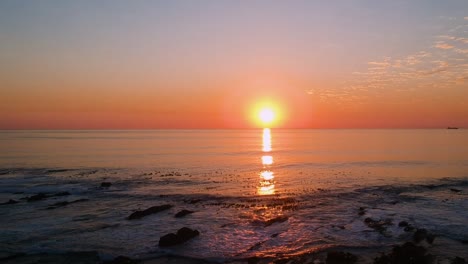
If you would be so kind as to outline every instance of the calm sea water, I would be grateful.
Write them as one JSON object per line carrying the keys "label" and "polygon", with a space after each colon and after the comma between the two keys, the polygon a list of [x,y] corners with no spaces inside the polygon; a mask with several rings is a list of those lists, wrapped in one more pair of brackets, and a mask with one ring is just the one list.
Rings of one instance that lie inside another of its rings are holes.
{"label": "calm sea water", "polygon": [[[403,220],[437,234],[437,240],[430,250],[439,255],[466,255],[466,242],[468,238],[468,130],[305,130],[260,129],[254,130],[58,131],[0,131],[0,202],[12,199],[20,203],[0,205],[0,248],[5,252],[59,252],[97,249],[104,256],[125,255],[143,257],[172,254],[223,261],[254,256],[280,257],[324,250],[337,247],[372,252],[385,249],[391,245],[408,239],[412,235],[398,227],[398,222]],[[157,246],[159,237],[184,226],[198,229],[202,235],[187,243],[174,248],[162,249]],[[135,221],[125,219],[132,211],[162,204],[174,205],[172,209]],[[389,219],[393,223],[383,232],[378,232],[365,224],[363,219]],[[66,191],[71,195],[55,196],[36,202],[27,202],[25,198],[40,193],[52,194]],[[196,212],[183,218],[174,218],[174,214],[184,208]],[[53,206],[59,202],[86,199],[63,206]],[[113,183],[108,189],[99,187],[102,181]],[[360,206],[365,208],[365,215],[358,215]]]}

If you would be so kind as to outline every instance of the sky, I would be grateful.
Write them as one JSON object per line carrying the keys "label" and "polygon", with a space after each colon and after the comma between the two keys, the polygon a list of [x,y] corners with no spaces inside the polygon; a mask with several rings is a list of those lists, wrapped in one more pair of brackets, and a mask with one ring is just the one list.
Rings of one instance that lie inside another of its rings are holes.
{"label": "sky", "polygon": [[411,0],[377,1],[373,0],[311,1],[229,1],[225,0],[199,1],[129,1],[109,0],[95,1],[1,0],[0,8],[0,129],[147,129],[170,128],[250,128],[262,126],[255,117],[259,106],[270,105],[278,117],[271,126],[287,128],[432,128],[452,126],[468,127],[468,0]]}

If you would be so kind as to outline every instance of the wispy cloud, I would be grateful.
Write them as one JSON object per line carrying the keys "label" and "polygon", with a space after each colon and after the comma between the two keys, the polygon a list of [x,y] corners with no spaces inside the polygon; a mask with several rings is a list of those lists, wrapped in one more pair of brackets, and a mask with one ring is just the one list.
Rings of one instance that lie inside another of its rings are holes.
{"label": "wispy cloud", "polygon": [[456,17],[448,16],[439,16],[439,19],[452,21],[458,19]]}
{"label": "wispy cloud", "polygon": [[456,38],[455,40],[463,43],[468,44],[468,38]]}
{"label": "wispy cloud", "polygon": [[437,44],[433,47],[439,48],[437,49],[442,49],[446,50],[447,49],[451,49],[455,47],[452,45],[446,44],[448,43],[435,43]]}
{"label": "wispy cloud", "polygon": [[435,35],[433,44],[422,48],[420,51],[402,56],[388,57],[384,57],[367,62],[367,69],[352,72],[352,77],[348,80],[344,82],[342,87],[330,88],[321,90],[317,89],[306,91],[309,95],[317,97],[322,101],[326,101],[364,103],[365,100],[375,99],[379,98],[383,100],[384,94],[393,93],[415,92],[424,88],[442,89],[447,89],[457,86],[468,86],[468,26],[465,21],[468,17],[461,20],[458,18],[459,24],[446,29],[446,34]]}
{"label": "wispy cloud", "polygon": [[468,79],[468,35],[465,25],[458,25],[448,30],[449,34],[435,36],[434,45],[415,53],[400,57],[391,58],[385,57],[380,60],[375,60],[368,62],[368,66],[366,71],[353,72],[354,80],[349,82],[347,89],[355,89],[366,88],[370,91],[375,91],[384,90],[397,92],[410,91],[415,91],[415,89],[426,87],[448,88],[454,85],[463,85]]}

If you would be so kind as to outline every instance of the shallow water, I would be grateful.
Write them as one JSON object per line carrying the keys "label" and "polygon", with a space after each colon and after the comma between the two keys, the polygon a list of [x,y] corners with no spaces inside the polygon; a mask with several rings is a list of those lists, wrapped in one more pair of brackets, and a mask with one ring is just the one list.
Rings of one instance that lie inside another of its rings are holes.
{"label": "shallow water", "polygon": [[[141,258],[171,254],[222,261],[257,256],[281,257],[338,248],[377,254],[394,244],[411,239],[411,234],[398,227],[398,222],[404,220],[417,227],[427,229],[438,236],[430,250],[438,255],[467,257],[468,226],[468,130],[274,130],[182,130],[126,131],[0,131],[0,145],[3,151],[0,155],[0,202],[14,199],[20,203],[0,206],[0,247],[5,252],[56,252],[97,250],[104,256],[124,255]],[[185,226],[197,229],[201,235],[185,244],[170,248],[158,248],[159,237]],[[136,220],[125,219],[134,211],[162,204],[175,205],[171,209]],[[368,217],[375,219],[388,219],[392,222],[382,233],[367,226],[363,220]],[[54,194],[67,191],[70,195],[49,197],[41,201],[29,202],[23,199],[39,193]],[[184,208],[195,212],[183,218],[174,218],[175,213]],[[86,200],[52,208],[57,202],[80,200]],[[112,182],[111,188],[100,188],[102,181]],[[365,207],[364,214],[358,215],[359,207]]]}

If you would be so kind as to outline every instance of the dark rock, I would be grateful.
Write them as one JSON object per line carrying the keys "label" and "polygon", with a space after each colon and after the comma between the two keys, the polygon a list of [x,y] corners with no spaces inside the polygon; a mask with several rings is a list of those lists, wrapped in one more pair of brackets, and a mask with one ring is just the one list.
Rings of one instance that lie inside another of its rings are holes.
{"label": "dark rock", "polygon": [[113,184],[110,182],[102,182],[100,186],[102,188],[107,188],[111,186]]}
{"label": "dark rock", "polygon": [[63,206],[65,206],[69,204],[69,203],[68,201],[64,201],[62,202],[58,202],[54,204],[50,207],[49,208],[53,207],[52,208]]}
{"label": "dark rock", "polygon": [[102,263],[104,264],[136,264],[141,262],[139,260],[135,260],[125,256],[119,256],[110,261],[106,261]]}
{"label": "dark rock", "polygon": [[465,264],[467,263],[464,258],[458,257],[459,256],[455,257],[456,258],[452,259],[451,264]]}
{"label": "dark rock", "polygon": [[405,227],[404,230],[406,232],[410,232],[414,231],[415,228],[413,226],[409,225]]}
{"label": "dark rock", "polygon": [[51,196],[58,196],[56,197],[62,196],[66,196],[70,195],[70,193],[66,191],[64,192],[60,192],[53,195]]}
{"label": "dark rock", "polygon": [[[272,262],[275,264],[286,264],[291,263],[291,259],[287,258],[284,258],[280,259],[276,259]],[[304,263],[307,261],[303,260],[301,262],[300,258],[299,260],[292,260],[292,263]]]}
{"label": "dark rock", "polygon": [[435,235],[430,233],[429,233],[426,238],[426,241],[430,244],[432,244],[435,239]]}
{"label": "dark rock", "polygon": [[159,242],[159,246],[162,247],[167,247],[176,245],[181,244],[199,235],[199,231],[197,230],[193,230],[189,228],[185,227],[183,227],[177,231],[177,234],[171,233],[165,235],[160,238]]}
{"label": "dark rock", "polygon": [[139,219],[148,215],[154,214],[171,208],[174,206],[168,204],[164,204],[166,205],[154,206],[142,211],[137,211],[133,213],[127,218],[128,220]]}
{"label": "dark rock", "polygon": [[179,239],[177,235],[173,233],[169,233],[161,237],[159,241],[159,246],[162,247],[167,247],[176,245],[181,243],[180,242]]}
{"label": "dark rock", "polygon": [[374,264],[428,264],[432,263],[433,257],[430,255],[426,255],[426,249],[423,247],[414,245],[412,242],[408,242],[401,246],[395,246],[392,251],[392,252],[386,255],[385,254],[381,256],[374,259]]}
{"label": "dark rock", "polygon": [[43,193],[40,193],[29,197],[27,197],[27,201],[30,202],[39,201],[47,198],[50,196],[47,196],[47,195]]}
{"label": "dark rock", "polygon": [[258,261],[262,260],[258,257],[254,256],[255,257],[251,257],[247,259],[247,264],[256,264],[260,262]]}
{"label": "dark rock", "polygon": [[268,220],[264,222],[264,226],[267,227],[275,223],[281,223],[287,221],[289,217],[282,215],[284,216],[279,216]]}
{"label": "dark rock", "polygon": [[272,234],[271,237],[272,238],[274,238],[278,236],[280,234],[278,233],[274,233],[276,234]]}
{"label": "dark rock", "polygon": [[333,251],[327,253],[326,263],[329,264],[349,264],[356,263],[357,261],[357,256],[347,252],[341,252]]}
{"label": "dark rock", "polygon": [[9,201],[0,204],[0,205],[4,205],[15,204],[19,202],[12,199],[7,200]]}
{"label": "dark rock", "polygon": [[186,215],[194,213],[193,211],[187,210],[183,209],[185,210],[182,210],[177,213],[176,213],[175,217],[178,218],[180,218],[186,216]]}
{"label": "dark rock", "polygon": [[405,227],[409,226],[409,225],[407,221],[403,221],[399,222],[398,226],[401,227]]}
{"label": "dark rock", "polygon": [[413,236],[413,238],[414,242],[418,243],[425,239],[428,235],[428,233],[426,229],[417,229]]}
{"label": "dark rock", "polygon": [[258,242],[253,245],[248,249],[247,250],[247,251],[251,251],[260,249],[260,248],[265,242],[266,241],[261,241],[259,242]]}
{"label": "dark rock", "polygon": [[197,230],[193,230],[189,228],[185,227],[183,227],[177,231],[177,236],[184,242],[199,235],[199,231]]}
{"label": "dark rock", "polygon": [[47,170],[48,173],[52,173],[65,172],[69,170],[65,169],[50,169],[52,170]]}
{"label": "dark rock", "polygon": [[188,203],[191,204],[195,204],[200,202],[202,200],[200,199],[191,199],[193,200],[189,200]]}
{"label": "dark rock", "polygon": [[71,252],[67,253],[62,253],[58,254],[50,253],[24,254],[17,254],[16,256],[12,256],[6,259],[1,259],[0,262],[3,264],[14,264],[21,263],[25,264],[40,263],[62,263],[73,264],[96,263],[101,263],[99,256],[97,252]]}
{"label": "dark rock", "polygon": [[454,188],[450,188],[450,191],[457,193],[461,192],[462,190]]}
{"label": "dark rock", "polygon": [[366,213],[366,209],[364,207],[360,207],[358,213],[359,216],[361,216],[365,214]]}
{"label": "dark rock", "polygon": [[66,191],[64,192],[60,192],[50,195],[51,194],[39,193],[37,194],[26,198],[27,201],[30,202],[38,201],[43,200],[50,197],[55,197],[66,196],[70,195],[70,193]]}

